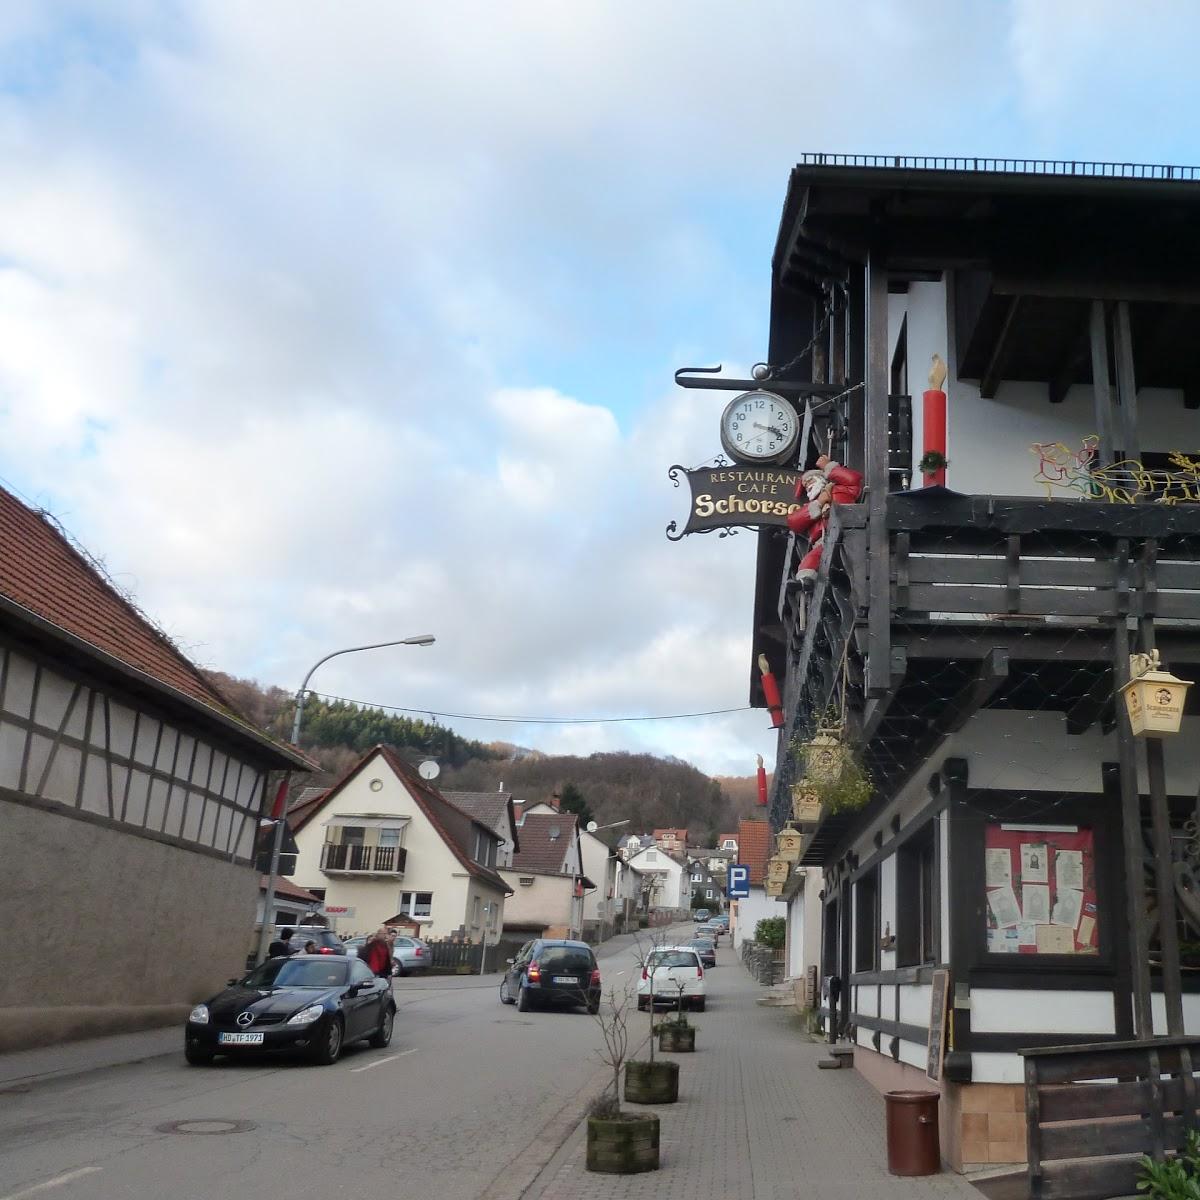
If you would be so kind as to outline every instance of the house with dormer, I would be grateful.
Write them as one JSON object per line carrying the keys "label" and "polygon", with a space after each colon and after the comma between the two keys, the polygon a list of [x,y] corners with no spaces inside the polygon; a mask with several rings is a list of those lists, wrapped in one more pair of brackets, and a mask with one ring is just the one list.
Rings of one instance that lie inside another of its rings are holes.
{"label": "house with dormer", "polygon": [[577,817],[570,813],[562,813],[548,803],[525,807],[518,831],[520,848],[513,854],[510,866],[502,872],[511,894],[507,909],[506,928],[511,932],[526,933],[531,937],[578,937],[582,928],[584,892],[596,886],[584,875]]}
{"label": "house with dormer", "polygon": [[389,747],[380,745],[371,750],[332,787],[293,809],[289,816],[298,849],[294,883],[322,899],[336,933],[376,928],[397,918],[418,927],[422,937],[460,936],[477,941],[485,932],[492,938],[502,929],[508,888],[497,867],[503,839],[489,823],[456,806]]}

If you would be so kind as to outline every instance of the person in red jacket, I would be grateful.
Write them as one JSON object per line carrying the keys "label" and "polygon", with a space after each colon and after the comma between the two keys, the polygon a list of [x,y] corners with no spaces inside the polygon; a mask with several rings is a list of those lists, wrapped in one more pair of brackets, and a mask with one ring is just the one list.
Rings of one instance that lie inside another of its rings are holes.
{"label": "person in red jacket", "polygon": [[389,938],[389,930],[382,928],[362,945],[359,956],[376,977],[390,978],[392,971],[392,953]]}
{"label": "person in red jacket", "polygon": [[817,573],[823,546],[823,540],[831,505],[835,503],[853,503],[860,498],[863,488],[863,475],[859,472],[843,466],[823,454],[817,460],[816,469],[804,472],[796,487],[796,498],[808,502],[788,515],[787,523],[792,532],[809,538],[809,548],[799,564],[795,577],[804,587],[810,587]]}

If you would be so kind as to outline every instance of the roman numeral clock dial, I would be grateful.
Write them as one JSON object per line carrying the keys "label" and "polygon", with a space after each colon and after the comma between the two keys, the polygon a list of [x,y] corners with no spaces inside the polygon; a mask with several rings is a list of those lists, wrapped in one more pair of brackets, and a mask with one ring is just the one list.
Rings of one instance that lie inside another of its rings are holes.
{"label": "roman numeral clock dial", "polygon": [[727,406],[721,418],[721,441],[726,452],[735,460],[748,463],[782,463],[794,452],[799,436],[799,425],[797,413],[790,403],[779,396],[765,391],[753,391],[736,396]]}

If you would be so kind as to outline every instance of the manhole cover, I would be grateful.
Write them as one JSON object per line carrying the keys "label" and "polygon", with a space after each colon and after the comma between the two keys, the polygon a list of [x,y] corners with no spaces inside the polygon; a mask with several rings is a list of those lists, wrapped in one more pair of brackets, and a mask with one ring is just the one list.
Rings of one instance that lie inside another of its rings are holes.
{"label": "manhole cover", "polygon": [[251,1121],[214,1118],[195,1118],[163,1123],[155,1127],[157,1132],[180,1134],[215,1135],[246,1132],[257,1128],[256,1123]]}

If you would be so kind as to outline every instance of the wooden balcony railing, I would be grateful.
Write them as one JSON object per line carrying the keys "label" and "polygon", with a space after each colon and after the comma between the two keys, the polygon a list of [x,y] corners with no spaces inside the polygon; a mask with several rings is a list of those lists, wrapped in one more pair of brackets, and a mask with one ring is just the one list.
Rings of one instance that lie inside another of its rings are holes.
{"label": "wooden balcony railing", "polygon": [[321,870],[327,873],[402,874],[406,868],[406,848],[395,846],[349,845],[327,843],[322,847]]}

